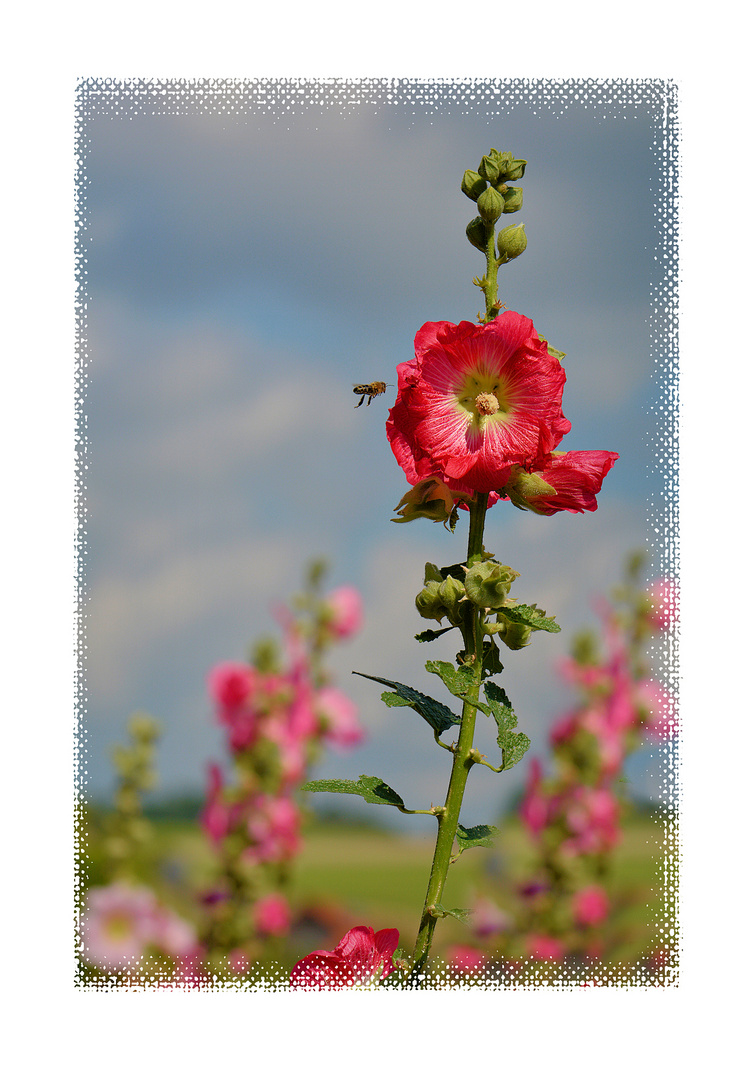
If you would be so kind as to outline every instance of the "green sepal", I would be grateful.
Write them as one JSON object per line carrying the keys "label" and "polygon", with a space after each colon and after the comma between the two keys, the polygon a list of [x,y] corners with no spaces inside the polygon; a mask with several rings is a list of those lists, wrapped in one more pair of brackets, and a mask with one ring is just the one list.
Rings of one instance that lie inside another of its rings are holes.
{"label": "green sepal", "polygon": [[402,798],[380,778],[360,774],[358,781],[337,779],[310,781],[302,785],[300,790],[312,792],[323,792],[360,795],[367,803],[375,804],[391,805],[407,813],[413,813],[406,810]]}
{"label": "green sepal", "polygon": [[542,335],[538,334],[539,339],[547,344],[547,349],[548,353],[560,361],[564,359],[567,354],[561,351],[556,349],[549,344],[546,338]]}
{"label": "green sepal", "polygon": [[408,706],[418,713],[432,728],[437,735],[441,735],[451,727],[460,724],[460,719],[446,706],[440,702],[404,684],[394,681],[357,672],[352,673],[390,687],[395,693],[382,693],[382,701],[389,707]]}
{"label": "green sepal", "polygon": [[467,828],[458,823],[456,833],[456,838],[459,848],[460,855],[465,849],[476,847],[491,847],[499,831],[496,826],[488,825],[479,825]]}
{"label": "green sepal", "polygon": [[484,693],[498,727],[497,743],[503,753],[502,769],[507,770],[520,762],[530,745],[530,740],[524,733],[513,730],[518,722],[514,709],[504,690],[491,682],[486,682],[483,687]]}
{"label": "green sepal", "polygon": [[436,917],[440,918],[450,916],[456,919],[465,925],[469,925],[470,918],[473,913],[473,909],[463,909],[459,908],[447,909],[437,902],[429,906],[429,911]]}
{"label": "green sepal", "polygon": [[533,630],[541,630],[552,633],[560,632],[561,628],[555,621],[555,616],[547,616],[545,611],[534,604],[530,605],[524,604],[517,604],[510,606],[498,607],[495,612],[506,621],[518,623],[529,627]]}

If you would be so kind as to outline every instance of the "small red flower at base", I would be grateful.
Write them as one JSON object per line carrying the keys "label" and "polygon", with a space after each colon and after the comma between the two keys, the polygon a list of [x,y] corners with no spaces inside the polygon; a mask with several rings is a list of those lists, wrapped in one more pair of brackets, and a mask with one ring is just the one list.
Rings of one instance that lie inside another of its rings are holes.
{"label": "small red flower at base", "polygon": [[374,985],[387,977],[396,968],[391,958],[399,943],[399,931],[395,929],[384,929],[375,933],[371,927],[357,926],[348,932],[333,951],[321,950],[310,953],[295,965],[290,976],[290,987],[302,989],[338,989]]}
{"label": "small red flower at base", "polygon": [[537,934],[527,939],[526,948],[529,957],[538,961],[545,961],[558,962],[562,960],[565,954],[565,948],[562,942],[549,936]]}

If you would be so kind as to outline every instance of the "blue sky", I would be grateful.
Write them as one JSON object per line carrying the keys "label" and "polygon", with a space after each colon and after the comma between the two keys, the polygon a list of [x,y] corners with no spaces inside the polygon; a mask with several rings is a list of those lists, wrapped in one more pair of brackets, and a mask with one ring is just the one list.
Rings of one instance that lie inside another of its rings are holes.
{"label": "blue sky", "polygon": [[[453,536],[428,521],[399,527],[388,520],[407,485],[383,435],[394,392],[356,411],[352,382],[396,378],[396,364],[411,358],[413,335],[424,321],[475,319],[482,296],[470,280],[484,268],[463,233],[475,207],[459,190],[461,175],[494,146],[528,159],[521,213],[530,243],[524,256],[500,272],[502,302],[533,319],[539,332],[567,354],[564,411],[574,425],[563,448],[617,450],[621,459],[606,479],[597,513],[541,518],[502,506],[490,513],[486,546],[521,573],[519,595],[556,615],[565,633],[535,637],[531,647],[508,657],[502,681],[537,752],[567,696],[553,669],[575,630],[592,622],[591,602],[617,580],[626,554],[650,540],[646,510],[661,488],[654,465],[654,413],[664,382],[651,305],[652,285],[668,272],[657,213],[662,174],[655,150],[662,109],[650,96],[579,86],[556,96],[512,88],[466,97],[457,83],[441,85],[361,88],[350,83],[294,95],[271,83],[265,105],[248,91],[215,95],[213,111],[195,107],[193,95],[150,95],[131,102],[107,94],[86,119],[84,228],[80,239],[87,256],[87,608],[88,767],[92,794],[105,794],[111,785],[110,748],[124,736],[126,717],[139,708],[157,715],[165,727],[158,760],[163,793],[201,789],[207,757],[221,758],[221,744],[204,689],[206,671],[218,660],[242,657],[253,639],[272,630],[271,607],[298,587],[306,559],[323,554],[331,564],[330,585],[350,581],[363,592],[367,616],[363,634],[334,658],[340,684],[356,700],[369,735],[353,755],[327,755],[317,771],[323,775],[380,774],[413,806],[440,801],[449,764],[422,724],[382,705],[375,687],[351,676],[352,668],[402,680],[439,697],[440,684],[422,669],[427,658],[452,658],[448,648],[415,644],[412,636],[424,627],[412,607],[425,562],[457,562],[466,546],[466,523]],[[526,762],[506,778],[472,777],[464,816],[493,816],[524,779]],[[396,827],[411,822],[393,813],[383,818]],[[650,791],[652,782],[640,774],[636,788]]]}

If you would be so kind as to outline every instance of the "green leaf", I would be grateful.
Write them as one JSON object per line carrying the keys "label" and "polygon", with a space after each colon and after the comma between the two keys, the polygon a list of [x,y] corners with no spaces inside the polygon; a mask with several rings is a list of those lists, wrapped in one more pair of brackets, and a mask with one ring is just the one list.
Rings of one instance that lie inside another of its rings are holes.
{"label": "green leaf", "polygon": [[530,627],[534,630],[542,630],[553,633],[560,632],[561,628],[555,621],[555,616],[547,616],[545,611],[535,605],[518,604],[497,608],[496,612],[507,621],[516,622]]}
{"label": "green leaf", "polygon": [[474,688],[475,674],[473,667],[469,664],[462,665],[457,669],[449,662],[428,660],[425,665],[426,670],[439,676],[452,694],[460,697],[470,692]]}
{"label": "green leaf", "polygon": [[454,629],[454,626],[449,626],[436,631],[429,629],[415,635],[415,640],[422,643],[432,642],[444,634]]}
{"label": "green leaf", "polygon": [[398,682],[357,672],[352,673],[390,687],[394,690],[395,694],[387,693],[382,693],[382,701],[390,707],[399,706],[409,706],[427,721],[437,735],[442,734],[452,726],[460,724],[460,720],[448,707],[410,687]]}
{"label": "green leaf", "polygon": [[302,791],[339,793],[360,795],[367,803],[376,804],[391,805],[406,812],[402,798],[380,778],[360,774],[358,781],[338,779],[310,781],[301,786]]}
{"label": "green leaf", "polygon": [[459,846],[459,855],[468,848],[477,847],[489,847],[493,845],[495,836],[499,833],[499,828],[489,825],[479,825],[467,828],[458,823],[456,833],[456,839]]}
{"label": "green leaf", "polygon": [[524,733],[513,731],[518,721],[512,706],[505,692],[495,684],[487,681],[484,685],[484,693],[498,727],[498,733],[497,742],[503,753],[502,769],[506,770],[517,764],[522,758],[530,746],[530,740]]}
{"label": "green leaf", "polygon": [[455,918],[467,926],[474,909],[462,909],[458,908],[450,909],[446,909],[437,903],[433,903],[429,909],[434,916],[441,917],[451,916]]}

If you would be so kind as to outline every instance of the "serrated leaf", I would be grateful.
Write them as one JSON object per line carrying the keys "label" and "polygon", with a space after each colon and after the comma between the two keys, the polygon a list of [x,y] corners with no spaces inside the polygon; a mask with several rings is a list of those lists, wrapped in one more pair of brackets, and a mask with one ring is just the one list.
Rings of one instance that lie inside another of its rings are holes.
{"label": "serrated leaf", "polygon": [[456,669],[450,662],[428,660],[425,665],[426,670],[439,676],[452,694],[456,696],[462,696],[473,690],[475,673],[473,667],[469,664],[465,664]]}
{"label": "serrated leaf", "polygon": [[390,687],[394,690],[395,694],[382,694],[382,701],[389,706],[408,706],[418,713],[432,728],[437,735],[441,735],[451,727],[460,724],[460,720],[448,707],[410,687],[395,681],[373,676],[358,672],[352,673]]}
{"label": "serrated leaf", "polygon": [[456,838],[459,848],[459,853],[469,848],[476,847],[489,847],[493,845],[494,839],[499,831],[497,827],[489,825],[479,825],[467,828],[458,823],[456,833]]}
{"label": "serrated leaf", "polygon": [[555,621],[555,616],[547,616],[544,610],[538,608],[536,604],[529,605],[523,604],[516,604],[495,609],[504,619],[530,627],[535,630],[542,630],[553,633],[560,632],[561,628]]}
{"label": "serrated leaf", "polygon": [[469,923],[470,917],[473,913],[473,909],[462,909],[458,908],[448,909],[437,903],[430,905],[430,909],[435,916],[442,917],[451,916],[467,926]]}
{"label": "serrated leaf", "polygon": [[498,727],[497,742],[503,753],[503,761],[502,766],[504,770],[511,768],[520,761],[530,746],[530,740],[525,734],[513,730],[518,722],[515,712],[505,692],[495,684],[486,681],[483,690]]}
{"label": "serrated leaf", "polygon": [[339,779],[309,781],[302,786],[300,790],[314,792],[325,792],[360,795],[367,803],[390,805],[404,809],[404,803],[402,799],[392,788],[379,778],[360,774],[358,781]]}

